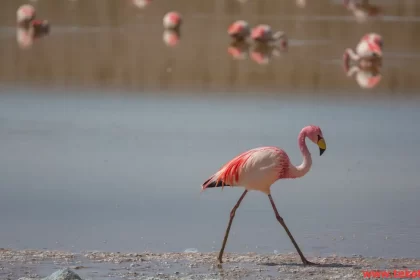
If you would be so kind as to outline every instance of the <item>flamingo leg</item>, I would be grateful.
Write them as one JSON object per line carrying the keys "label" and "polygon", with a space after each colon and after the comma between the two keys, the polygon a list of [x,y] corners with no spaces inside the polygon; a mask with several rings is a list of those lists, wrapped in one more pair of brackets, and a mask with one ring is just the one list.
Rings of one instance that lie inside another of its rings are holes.
{"label": "flamingo leg", "polygon": [[225,247],[228,237],[233,220],[234,217],[237,209],[248,191],[246,190],[245,190],[239,199],[236,204],[232,209],[230,213],[230,218],[225,234],[221,250],[220,250],[218,258],[219,263],[222,263],[222,257]]}
{"label": "flamingo leg", "polygon": [[276,207],[271,195],[270,193],[268,196],[269,198],[274,211],[277,219],[280,224],[282,225],[292,242],[298,253],[299,254],[304,265],[315,265],[317,264],[308,261],[303,254],[300,249],[289,230],[286,225],[283,219],[279,214]]}

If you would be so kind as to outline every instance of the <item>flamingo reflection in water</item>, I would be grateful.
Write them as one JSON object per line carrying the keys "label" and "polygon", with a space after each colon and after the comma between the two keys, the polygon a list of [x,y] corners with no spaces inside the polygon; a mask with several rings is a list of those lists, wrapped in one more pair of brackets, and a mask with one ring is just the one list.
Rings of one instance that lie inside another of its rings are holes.
{"label": "flamingo reflection in water", "polygon": [[174,47],[178,45],[181,39],[180,31],[178,30],[165,29],[163,33],[163,41],[167,47]]}

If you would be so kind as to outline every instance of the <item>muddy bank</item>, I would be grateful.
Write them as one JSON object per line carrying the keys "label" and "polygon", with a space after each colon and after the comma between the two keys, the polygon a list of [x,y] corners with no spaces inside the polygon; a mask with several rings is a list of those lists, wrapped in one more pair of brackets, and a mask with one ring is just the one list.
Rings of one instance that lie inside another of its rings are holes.
{"label": "muddy bank", "polygon": [[83,279],[363,279],[363,271],[376,270],[418,270],[420,266],[420,259],[395,259],[369,258],[360,256],[348,257],[331,256],[326,258],[316,257],[309,260],[317,262],[319,266],[304,267],[296,254],[264,255],[252,253],[244,254],[226,254],[225,263],[220,267],[215,263],[216,253],[151,253],[89,252],[75,253],[56,251],[28,250],[18,250],[0,249],[0,279],[17,279],[21,278],[40,279],[49,275],[58,269],[69,268],[76,272]]}

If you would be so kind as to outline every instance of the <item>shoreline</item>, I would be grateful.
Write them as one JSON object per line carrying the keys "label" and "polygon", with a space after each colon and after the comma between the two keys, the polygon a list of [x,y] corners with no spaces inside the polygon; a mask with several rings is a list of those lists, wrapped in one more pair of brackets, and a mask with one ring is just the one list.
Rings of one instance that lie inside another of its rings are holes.
{"label": "shoreline", "polygon": [[217,252],[211,253],[152,253],[148,252],[130,253],[91,251],[76,253],[61,251],[0,249],[0,279],[41,279],[62,268],[68,268],[74,271],[83,279],[222,279],[309,279],[313,280],[328,279],[366,279],[362,272],[405,270],[418,271],[420,267],[420,259],[412,258],[395,258],[389,259],[358,256],[348,257],[331,256],[327,257],[313,257],[308,259],[319,264],[318,266],[303,266],[297,254],[264,254],[250,253],[244,254],[228,253],[224,254],[224,262],[221,267],[217,265],[216,260]]}

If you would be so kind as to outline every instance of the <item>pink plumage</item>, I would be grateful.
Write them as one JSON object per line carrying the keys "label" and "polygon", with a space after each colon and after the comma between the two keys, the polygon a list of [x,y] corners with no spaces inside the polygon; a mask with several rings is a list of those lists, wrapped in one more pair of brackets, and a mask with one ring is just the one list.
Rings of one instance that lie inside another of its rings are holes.
{"label": "pink plumage", "polygon": [[278,147],[269,146],[256,148],[245,152],[234,158],[224,165],[202,185],[202,189],[217,187],[232,186],[242,186],[249,190],[258,190],[268,194],[270,191],[270,186],[279,179],[296,178],[303,176],[308,172],[311,166],[312,162],[310,154],[305,142],[305,138],[308,138],[317,144],[318,138],[323,139],[321,129],[317,126],[306,126],[300,133],[298,139],[298,143],[304,158],[303,163],[297,167],[292,164],[286,152]]}
{"label": "pink plumage", "polygon": [[245,152],[232,159],[224,165],[214,174],[202,184],[202,190],[209,188],[229,186],[243,186],[245,190],[232,210],[230,214],[229,222],[218,258],[219,263],[222,263],[222,257],[234,216],[237,209],[249,190],[257,190],[267,194],[278,221],[284,228],[300,256],[302,261],[306,265],[315,265],[306,259],[287,227],[283,219],[279,214],[270,193],[270,186],[279,179],[294,178],[302,177],[309,171],[312,164],[311,155],[306,145],[305,139],[307,138],[318,145],[320,150],[320,156],[326,149],[326,145],[321,130],[318,126],[310,125],[302,129],[298,137],[298,144],[303,156],[303,161],[301,165],[295,167],[291,162],[286,152],[280,148],[271,146],[256,148]]}

